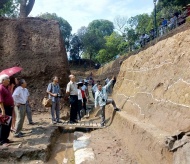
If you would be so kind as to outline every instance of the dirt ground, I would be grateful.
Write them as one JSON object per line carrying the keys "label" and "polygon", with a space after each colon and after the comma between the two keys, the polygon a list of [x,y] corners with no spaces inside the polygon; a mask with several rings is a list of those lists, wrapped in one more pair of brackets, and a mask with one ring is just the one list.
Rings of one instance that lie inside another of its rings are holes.
{"label": "dirt ground", "polygon": [[91,135],[91,142],[89,146],[90,147],[93,149],[95,155],[95,159],[94,164],[99,164],[97,163],[106,164],[137,164],[134,159],[129,156],[128,151],[126,145],[123,144],[122,139],[122,138],[126,136],[120,136],[113,131],[113,130],[108,127],[105,127],[107,128],[97,130],[92,132]]}
{"label": "dirt ground", "polygon": [[[69,134],[62,134],[64,133],[63,129],[60,130],[59,126],[62,127],[61,124],[54,126],[51,124],[51,120],[49,111],[41,112],[42,113],[37,112],[33,113],[33,120],[35,123],[35,125],[28,125],[27,119],[26,117],[22,133],[23,132],[26,135],[22,138],[14,138],[12,133],[10,133],[10,140],[14,141],[8,148],[0,147],[0,164],[8,163],[23,163],[36,164],[34,163],[42,164],[46,163],[50,164],[54,164],[64,163],[64,159],[66,164],[74,164],[74,153],[72,148],[73,136],[69,138],[68,137]],[[126,146],[122,144],[122,137],[117,134],[108,126],[107,128],[95,130],[90,132],[91,135],[89,147],[93,149],[95,155],[95,159],[94,163],[111,164],[135,164],[134,160],[129,157],[128,153]],[[61,117],[64,122],[67,118],[68,108],[66,107],[61,110]],[[93,120],[98,123],[100,122],[100,118],[93,113],[89,119],[83,119],[83,121]],[[47,158],[49,161],[44,162]]]}

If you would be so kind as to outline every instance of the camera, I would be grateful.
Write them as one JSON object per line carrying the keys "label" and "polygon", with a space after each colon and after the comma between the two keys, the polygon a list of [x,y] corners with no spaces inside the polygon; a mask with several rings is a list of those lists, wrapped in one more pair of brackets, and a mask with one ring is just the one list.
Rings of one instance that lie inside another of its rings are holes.
{"label": "camera", "polygon": [[57,96],[58,98],[62,98],[63,96],[58,93]]}
{"label": "camera", "polygon": [[102,98],[102,101],[105,102],[105,100],[106,99]]}

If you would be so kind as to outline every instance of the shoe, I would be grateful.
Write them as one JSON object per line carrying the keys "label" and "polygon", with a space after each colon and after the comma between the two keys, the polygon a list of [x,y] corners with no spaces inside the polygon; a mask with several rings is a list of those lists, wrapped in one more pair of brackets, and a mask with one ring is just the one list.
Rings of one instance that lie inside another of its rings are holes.
{"label": "shoe", "polygon": [[52,121],[52,124],[56,124],[57,122],[56,121]]}
{"label": "shoe", "polygon": [[62,121],[57,121],[57,123],[62,123]]}
{"label": "shoe", "polygon": [[34,125],[36,123],[32,122],[30,123],[28,124],[30,125]]}
{"label": "shoe", "polygon": [[19,133],[20,134],[15,134],[14,137],[16,138],[20,138],[24,136],[22,135]]}
{"label": "shoe", "polygon": [[117,109],[113,109],[116,111],[122,111],[118,108],[115,108]]}
{"label": "shoe", "polygon": [[74,123],[78,123],[78,120],[75,120]]}
{"label": "shoe", "polygon": [[69,124],[74,124],[74,122],[72,121],[68,121]]}
{"label": "shoe", "polygon": [[101,127],[105,127],[105,124],[101,124]]}
{"label": "shoe", "polygon": [[1,145],[4,147],[7,147],[11,145],[9,143],[5,143]]}
{"label": "shoe", "polygon": [[9,130],[13,133],[15,133],[16,130],[14,129]]}
{"label": "shoe", "polygon": [[20,132],[18,133],[22,136],[24,136],[24,133]]}
{"label": "shoe", "polygon": [[7,138],[6,143],[14,143],[14,141],[12,141],[8,139]]}

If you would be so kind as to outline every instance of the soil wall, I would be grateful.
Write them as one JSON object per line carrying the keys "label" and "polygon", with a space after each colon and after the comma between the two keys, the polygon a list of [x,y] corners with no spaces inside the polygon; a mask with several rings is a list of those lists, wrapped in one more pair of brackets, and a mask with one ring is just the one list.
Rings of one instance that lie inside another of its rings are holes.
{"label": "soil wall", "polygon": [[[113,92],[112,96],[118,106],[121,108],[122,112],[118,114],[114,117],[112,125],[119,135],[127,136],[123,140],[129,148],[131,154],[135,156],[138,160],[140,164],[165,163],[187,163],[190,161],[190,157],[187,151],[189,147],[188,143],[190,140],[189,136],[190,126],[190,51],[189,47],[190,39],[190,32],[189,25],[186,25],[186,29],[168,38],[161,40],[156,44],[142,51],[135,55],[131,56],[122,63]],[[110,69],[114,70],[113,63],[107,66]],[[107,115],[113,115],[112,111],[107,109]]]}
{"label": "soil wall", "polygon": [[41,103],[41,99],[44,97],[47,85],[51,80],[54,75],[60,76],[60,85],[63,91],[68,81],[69,70],[66,52],[63,41],[60,31],[58,22],[54,21],[50,21],[42,19],[37,18],[17,19],[8,19],[0,18],[0,70],[15,66],[19,66],[23,68],[22,72],[15,76],[26,79],[31,96],[31,100],[33,105],[33,109],[38,110],[42,109]]}

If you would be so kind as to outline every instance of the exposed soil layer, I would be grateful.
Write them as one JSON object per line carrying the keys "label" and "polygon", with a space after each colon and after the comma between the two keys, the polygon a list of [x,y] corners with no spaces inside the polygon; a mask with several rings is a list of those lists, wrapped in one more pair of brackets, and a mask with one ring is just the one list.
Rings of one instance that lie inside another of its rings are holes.
{"label": "exposed soil layer", "polygon": [[50,21],[42,19],[37,18],[15,19],[8,19],[0,18],[0,70],[15,66],[19,66],[23,68],[22,73],[15,75],[25,79],[28,84],[28,88],[30,92],[30,96],[33,108],[35,110],[41,111],[43,109],[41,105],[41,101],[45,94],[46,88],[48,83],[55,74],[60,78],[60,85],[64,92],[66,84],[68,81],[69,70],[66,52],[65,49],[58,22],[54,21]]}
{"label": "exposed soil layer", "polygon": [[[142,164],[163,163],[178,163],[179,161],[182,163],[188,163],[190,157],[188,152],[190,124],[190,94],[189,96],[190,80],[189,72],[190,66],[190,48],[189,50],[190,35],[189,24],[187,24],[171,32],[171,37],[162,38],[159,42],[143,50],[137,54],[131,56],[122,63],[113,92],[113,97],[117,105],[121,108],[122,112],[114,117],[111,128],[116,130],[120,134],[127,137],[127,139],[123,138],[123,142],[128,148],[129,153],[134,156],[138,163]],[[117,69],[113,66],[113,62],[98,70],[96,75],[104,74],[105,76],[110,75]],[[107,116],[109,117],[113,113],[107,110]],[[185,133],[180,138],[177,134],[181,132]],[[176,135],[177,137],[172,137]]]}

